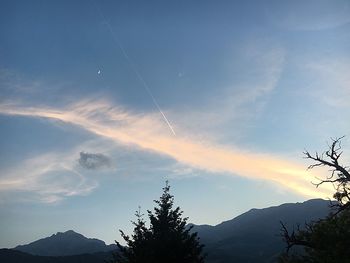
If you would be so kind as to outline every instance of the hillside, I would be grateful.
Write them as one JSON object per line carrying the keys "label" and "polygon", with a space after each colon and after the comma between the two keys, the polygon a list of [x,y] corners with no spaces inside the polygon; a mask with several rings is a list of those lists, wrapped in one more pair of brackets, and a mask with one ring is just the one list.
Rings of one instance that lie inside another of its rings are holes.
{"label": "hillside", "polygon": [[[215,226],[205,225],[193,225],[193,231],[197,231],[203,245],[205,243],[205,251],[208,255],[206,259],[206,263],[215,263],[240,262],[244,263],[255,262],[262,263],[275,262],[279,254],[283,251],[285,246],[280,235],[280,222],[284,223],[291,228],[297,225],[303,226],[307,222],[323,218],[330,212],[329,201],[318,199],[314,199],[300,203],[290,203],[262,209],[252,209],[230,220],[221,223]],[[91,263],[102,263],[107,258],[111,258],[111,251],[116,249],[116,245],[107,245],[101,240],[88,238],[71,230],[62,233],[60,232],[49,237],[38,240],[26,245],[17,246],[14,250],[4,249],[0,250],[0,262],[15,263],[19,262],[54,263],[59,263],[63,262],[70,263],[86,262]]]}
{"label": "hillside", "polygon": [[318,199],[314,199],[301,203],[289,203],[278,206],[261,209],[252,209],[247,212],[228,221],[223,222],[215,226],[194,226],[193,231],[197,231],[202,241],[206,246],[205,250],[208,252],[208,262],[228,262],[227,260],[238,262],[270,262],[277,257],[284,247],[280,234],[280,221],[291,227],[298,225],[302,226],[307,222],[323,218],[330,212],[329,201]]}
{"label": "hillside", "polygon": [[20,245],[14,248],[16,250],[34,255],[45,256],[63,256],[76,255],[88,253],[90,254],[100,252],[105,252],[113,250],[117,248],[116,245],[106,245],[103,241],[96,239],[91,238],[87,238],[84,236],[71,230],[64,232],[59,232],[49,237],[38,240],[26,245]]}

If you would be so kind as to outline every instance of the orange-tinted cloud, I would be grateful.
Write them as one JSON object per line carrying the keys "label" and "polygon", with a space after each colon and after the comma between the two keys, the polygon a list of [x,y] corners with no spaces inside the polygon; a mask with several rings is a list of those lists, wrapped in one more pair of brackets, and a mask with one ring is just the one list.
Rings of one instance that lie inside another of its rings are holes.
{"label": "orange-tinted cloud", "polygon": [[95,134],[123,144],[132,145],[160,154],[168,156],[180,163],[196,168],[215,173],[220,172],[230,173],[235,176],[247,177],[253,179],[265,180],[280,184],[287,189],[308,197],[329,197],[333,189],[329,187],[316,188],[309,182],[314,178],[302,165],[273,155],[261,153],[255,153],[221,145],[196,139],[193,135],[186,138],[173,135],[161,119],[154,114],[142,115],[133,114],[116,107],[105,101],[84,100],[61,109],[56,109],[41,107],[23,107],[13,104],[0,104],[0,114],[17,115],[53,119],[79,126]]}

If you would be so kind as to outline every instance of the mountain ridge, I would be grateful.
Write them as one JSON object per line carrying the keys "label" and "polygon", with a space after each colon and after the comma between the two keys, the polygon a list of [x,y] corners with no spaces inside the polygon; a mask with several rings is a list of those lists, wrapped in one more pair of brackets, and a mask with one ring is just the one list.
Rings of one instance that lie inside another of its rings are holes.
{"label": "mountain ridge", "polygon": [[113,250],[118,247],[115,245],[107,245],[104,241],[94,238],[88,238],[79,233],[72,230],[70,230],[63,232],[58,232],[48,237],[37,240],[25,245],[19,245],[12,249],[16,250],[34,255],[43,256],[68,256],[82,254],[86,253],[90,254],[100,252],[105,252]]}
{"label": "mountain ridge", "polygon": [[[280,222],[285,223],[289,228],[299,224],[302,227],[304,223],[320,219],[326,217],[331,210],[330,206],[331,202],[323,199],[312,199],[303,202],[293,203],[288,203],[261,209],[253,208],[242,214],[213,226],[211,225],[200,225],[188,224],[193,226],[192,231],[197,232],[201,242],[205,245],[205,251],[208,255],[206,262],[208,263],[245,262],[243,263],[256,262],[264,263],[271,262],[275,262],[279,254],[284,250],[285,246],[280,235],[281,227]],[[106,253],[110,256],[112,250],[116,249],[117,245],[106,245],[104,241],[93,238],[88,238],[71,230],[64,232],[58,232],[49,237],[40,239],[28,244],[15,247],[16,250],[35,255],[35,259],[41,256],[51,257],[56,256],[64,257],[83,254],[90,254],[92,262],[100,263],[101,257],[97,258],[93,253]],[[69,257],[66,262],[75,262],[73,257]],[[7,255],[11,254],[11,251],[6,251]],[[38,262],[33,258],[29,259]]]}
{"label": "mountain ridge", "polygon": [[205,250],[208,254],[208,262],[215,262],[220,263],[231,262],[273,262],[284,249],[285,245],[282,240],[281,233],[281,221],[289,227],[297,225],[304,226],[306,222],[314,221],[325,217],[329,214],[331,210],[329,201],[321,199],[312,199],[299,203],[288,203],[261,209],[251,209],[244,213],[230,220],[225,221],[215,226],[194,226],[192,230],[198,233],[201,241],[206,245]]}

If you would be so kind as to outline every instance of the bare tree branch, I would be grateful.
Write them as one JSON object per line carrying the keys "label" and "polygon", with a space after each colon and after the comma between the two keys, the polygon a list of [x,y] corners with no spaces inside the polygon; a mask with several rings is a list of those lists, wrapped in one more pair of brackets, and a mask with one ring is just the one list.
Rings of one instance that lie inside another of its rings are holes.
{"label": "bare tree branch", "polygon": [[[315,152],[315,155],[306,150],[304,152],[304,158],[312,160],[314,163],[308,166],[308,169],[312,169],[316,167],[328,167],[330,174],[324,178],[316,178],[319,182],[313,184],[317,187],[329,183],[333,185],[336,192],[333,196],[337,201],[337,203],[332,202],[331,207],[336,207],[336,211],[331,214],[331,218],[336,217],[338,214],[346,209],[350,209],[350,170],[348,166],[340,165],[340,159],[343,153],[341,144],[341,140],[345,137],[343,136],[331,140],[328,150],[322,153]],[[293,228],[292,232],[289,232],[286,226],[281,221],[281,234],[287,245],[286,247],[287,253],[294,246],[302,246],[310,248],[314,246],[304,238],[306,236],[301,233],[313,233],[313,224],[306,224],[306,232],[298,227],[296,231]]]}
{"label": "bare tree branch", "polygon": [[[283,222],[280,221],[281,227],[282,227],[281,231],[281,235],[285,241],[287,245],[286,248],[286,252],[288,253],[290,249],[294,246],[306,246],[311,248],[312,247],[311,243],[301,239],[296,235],[294,228],[293,229],[291,233],[290,234],[286,226]],[[298,233],[300,231],[300,227],[298,225],[297,229]]]}
{"label": "bare tree branch", "polygon": [[308,169],[312,169],[318,167],[326,166],[330,168],[330,175],[323,179],[316,178],[320,181],[317,183],[312,183],[317,187],[325,183],[331,183],[335,188],[336,192],[333,197],[338,201],[339,209],[343,209],[342,207],[347,204],[350,200],[350,190],[349,186],[350,182],[350,170],[348,166],[344,166],[338,162],[343,153],[341,144],[341,140],[346,136],[343,136],[338,138],[332,139],[331,137],[332,142],[329,146],[329,149],[321,154],[317,152],[313,155],[308,151],[304,151],[305,158],[314,161],[314,163],[308,166]]}

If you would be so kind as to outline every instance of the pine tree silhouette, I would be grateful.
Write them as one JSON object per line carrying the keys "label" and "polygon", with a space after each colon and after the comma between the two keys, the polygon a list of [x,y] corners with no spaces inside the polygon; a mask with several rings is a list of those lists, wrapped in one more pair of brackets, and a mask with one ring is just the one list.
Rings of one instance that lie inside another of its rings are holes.
{"label": "pine tree silhouette", "polygon": [[134,227],[134,231],[131,236],[125,235],[123,231],[120,231],[122,236],[126,243],[126,246],[122,246],[117,242],[120,251],[114,255],[113,262],[118,263],[195,263],[204,263],[204,257],[202,254],[203,245],[199,244],[199,239],[196,233],[191,232],[192,227],[186,227],[188,218],[182,218],[183,211],[180,210],[180,207],[173,209],[174,197],[170,193],[170,187],[167,180],[166,185],[163,189],[163,193],[159,200],[155,200],[156,206],[153,211],[148,210],[148,216],[150,220],[150,225],[148,228],[139,210],[136,213],[137,221],[133,221]]}

